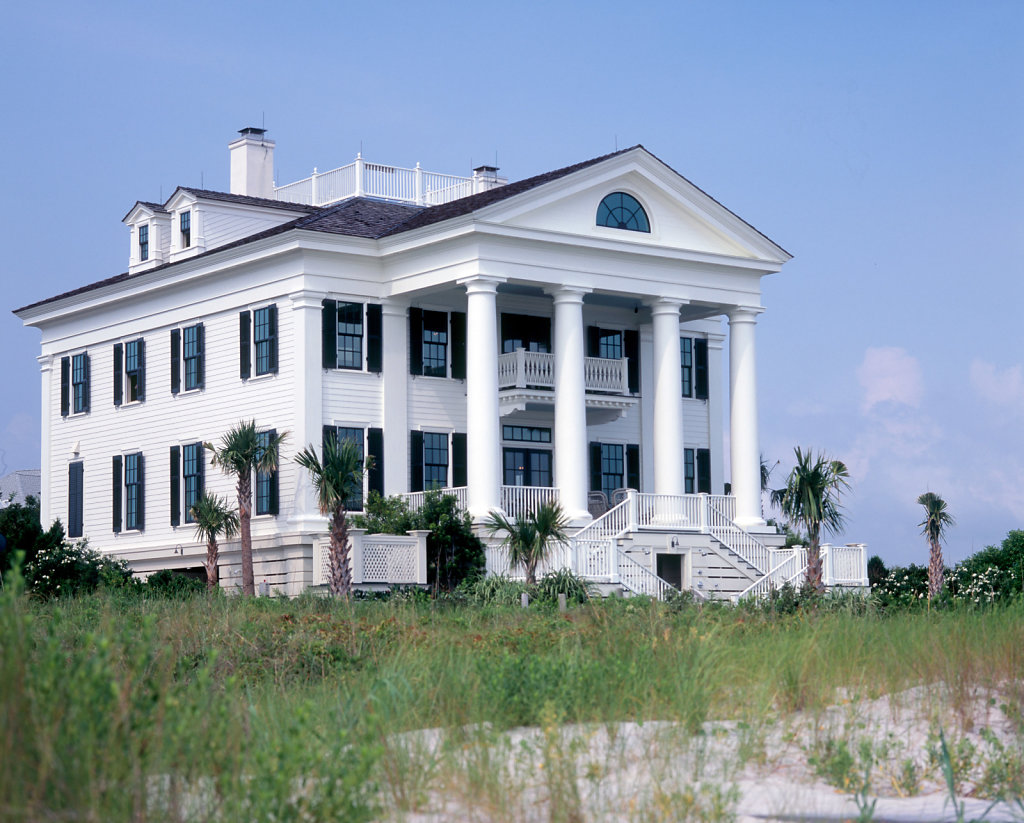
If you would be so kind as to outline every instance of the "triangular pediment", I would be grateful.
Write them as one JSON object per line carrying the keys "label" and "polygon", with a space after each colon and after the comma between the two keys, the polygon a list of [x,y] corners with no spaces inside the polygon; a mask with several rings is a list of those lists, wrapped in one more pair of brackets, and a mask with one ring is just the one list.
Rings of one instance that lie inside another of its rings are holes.
{"label": "triangular pediment", "polygon": [[[595,240],[653,246],[713,255],[784,262],[791,257],[787,252],[645,150],[639,147],[590,167],[511,198],[477,213],[478,217],[507,227],[558,233]],[[649,222],[650,232],[637,231],[598,225],[598,210],[603,198],[615,192],[623,192],[634,198],[643,206]]]}

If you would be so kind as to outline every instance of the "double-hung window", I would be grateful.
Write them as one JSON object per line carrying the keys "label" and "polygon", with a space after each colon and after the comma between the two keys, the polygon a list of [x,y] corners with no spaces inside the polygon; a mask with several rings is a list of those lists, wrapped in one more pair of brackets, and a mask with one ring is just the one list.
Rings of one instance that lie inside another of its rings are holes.
{"label": "double-hung window", "polygon": [[68,503],[68,518],[67,537],[72,538],[83,537],[84,491],[84,470],[82,461],[77,461],[69,464]]}
{"label": "double-hung window", "polygon": [[189,391],[202,389],[204,384],[204,327],[201,323],[181,329],[171,329],[171,393],[176,394],[182,390]]}
{"label": "double-hung window", "polygon": [[[269,472],[257,472],[255,487],[255,514],[260,515],[276,515],[278,511],[278,471],[274,470]],[[265,451],[276,437],[276,429],[257,433],[258,445],[261,452]]]}
{"label": "double-hung window", "polygon": [[466,434],[457,432],[453,433],[433,432],[414,430],[410,432],[410,454],[411,460],[410,491],[420,491],[451,486],[459,487],[467,485],[467,455]]}
{"label": "double-hung window", "polygon": [[708,399],[709,391],[708,348],[707,340],[703,338],[697,338],[681,337],[680,342],[682,395],[686,397],[693,397],[697,399]]}
{"label": "double-hung window", "polygon": [[122,344],[113,344],[113,401],[115,406],[120,406],[125,402],[131,403],[144,401],[145,392],[145,346],[142,338]]}
{"label": "double-hung window", "polygon": [[425,432],[423,436],[423,476],[424,488],[428,489],[445,487],[448,483],[448,434]]}
{"label": "double-hung window", "polygon": [[364,370],[364,361],[366,371],[378,373],[382,371],[382,306],[378,304],[366,304],[325,299],[322,304],[322,365],[324,369]]}
{"label": "double-hung window", "polygon": [[641,477],[640,462],[640,448],[638,444],[623,444],[593,442],[589,444],[590,459],[590,490],[603,492],[611,502],[613,492],[621,488],[629,488],[640,490]]}
{"label": "double-hung window", "polygon": [[191,247],[191,211],[183,211],[180,215],[180,221],[179,225],[180,231],[181,249]]}
{"label": "double-hung window", "polygon": [[701,493],[711,494],[710,450],[686,448],[684,453],[685,494]]}
{"label": "double-hung window", "polygon": [[192,512],[193,505],[199,501],[203,494],[204,464],[204,450],[201,442],[184,445],[182,449],[182,472],[184,484],[184,502],[185,523],[195,522]]}
{"label": "double-hung window", "polygon": [[122,526],[126,530],[142,530],[144,526],[144,461],[142,453],[137,452],[123,455],[114,455],[113,460],[112,494],[113,532],[121,532]]}
{"label": "double-hung window", "polygon": [[149,225],[140,225],[138,231],[138,249],[140,262],[147,261],[149,256]]}
{"label": "double-hung window", "polygon": [[89,358],[87,352],[71,356],[62,357],[60,363],[60,412],[62,417],[89,411],[89,399],[90,395],[89,384]]}
{"label": "double-hung window", "polygon": [[239,337],[240,347],[240,376],[244,379],[250,378],[254,372],[256,376],[276,373],[278,369],[278,355],[277,306],[273,304],[250,311],[246,310],[240,313]]}
{"label": "double-hung window", "polygon": [[449,377],[449,360],[451,368],[450,377],[463,380],[466,376],[466,314],[462,312],[431,311],[413,307],[409,313],[410,374],[437,377]]}

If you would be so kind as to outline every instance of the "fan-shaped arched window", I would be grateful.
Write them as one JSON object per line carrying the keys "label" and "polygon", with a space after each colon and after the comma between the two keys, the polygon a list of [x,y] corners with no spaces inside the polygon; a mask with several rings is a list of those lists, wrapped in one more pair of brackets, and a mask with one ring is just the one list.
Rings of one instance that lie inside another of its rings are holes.
{"label": "fan-shaped arched window", "polygon": [[596,221],[597,225],[633,231],[650,232],[649,220],[643,207],[635,198],[625,192],[615,192],[606,196],[601,202],[598,208]]}

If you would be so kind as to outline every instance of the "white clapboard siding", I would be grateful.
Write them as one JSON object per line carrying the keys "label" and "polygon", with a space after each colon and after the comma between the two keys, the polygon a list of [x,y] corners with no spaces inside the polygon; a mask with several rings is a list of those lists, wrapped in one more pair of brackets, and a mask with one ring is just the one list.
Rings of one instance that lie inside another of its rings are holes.
{"label": "white clapboard siding", "polygon": [[207,201],[200,201],[201,205],[203,235],[206,250],[216,248],[293,220],[302,214],[298,212],[285,212],[275,213],[262,210],[248,209],[244,210],[224,204]]}
{"label": "white clapboard siding", "polygon": [[411,376],[408,384],[409,422],[410,429],[435,429],[466,432],[466,383],[462,380],[416,376]]}

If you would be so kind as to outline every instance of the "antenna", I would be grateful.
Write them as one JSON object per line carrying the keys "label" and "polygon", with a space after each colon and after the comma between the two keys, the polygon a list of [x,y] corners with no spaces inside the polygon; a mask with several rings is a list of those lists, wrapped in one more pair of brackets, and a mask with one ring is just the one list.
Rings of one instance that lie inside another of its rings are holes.
{"label": "antenna", "polygon": [[618,144],[617,133],[616,135],[615,133],[614,138],[615,151],[618,151]]}
{"label": "antenna", "polygon": [[201,171],[201,183],[200,188],[204,190],[205,190],[204,177],[204,173],[202,169]]}

